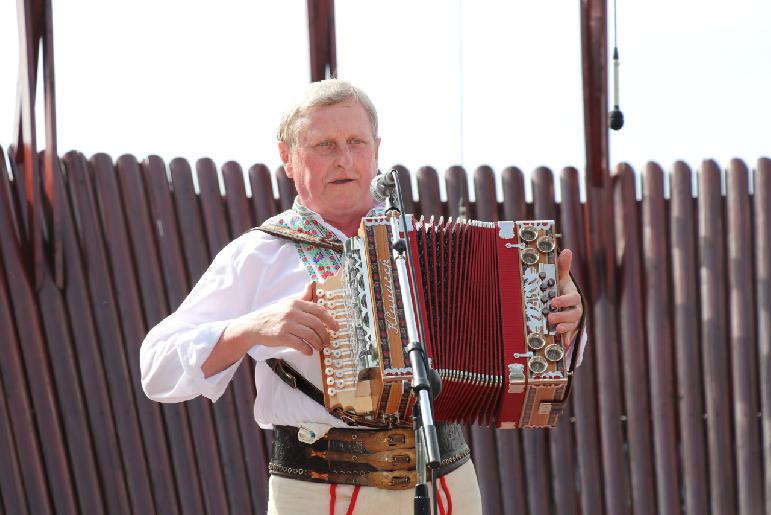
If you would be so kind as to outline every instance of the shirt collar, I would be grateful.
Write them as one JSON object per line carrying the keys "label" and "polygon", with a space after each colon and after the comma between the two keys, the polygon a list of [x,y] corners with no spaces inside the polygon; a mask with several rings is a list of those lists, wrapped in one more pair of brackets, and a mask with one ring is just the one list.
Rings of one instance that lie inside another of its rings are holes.
{"label": "shirt collar", "polygon": [[[293,203],[292,210],[300,216],[311,218],[333,233],[341,242],[345,242],[348,237],[338,229],[325,221],[322,216],[302,204],[298,196],[296,196]],[[384,214],[385,210],[385,203],[381,202],[374,205],[367,213],[364,217],[373,216],[380,216]]]}

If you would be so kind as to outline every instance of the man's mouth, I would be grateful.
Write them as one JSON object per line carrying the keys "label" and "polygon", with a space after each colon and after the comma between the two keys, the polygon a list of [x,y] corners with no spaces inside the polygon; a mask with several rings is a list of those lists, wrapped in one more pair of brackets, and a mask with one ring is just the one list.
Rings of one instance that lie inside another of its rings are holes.
{"label": "man's mouth", "polygon": [[345,184],[350,182],[354,182],[354,179],[350,179],[343,178],[341,179],[337,179],[332,181],[331,180],[332,184]]}

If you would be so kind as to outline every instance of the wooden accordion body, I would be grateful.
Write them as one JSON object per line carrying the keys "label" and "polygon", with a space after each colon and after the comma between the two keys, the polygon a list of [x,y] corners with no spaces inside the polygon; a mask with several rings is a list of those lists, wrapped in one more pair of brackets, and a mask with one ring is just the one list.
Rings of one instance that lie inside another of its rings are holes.
{"label": "wooden accordion body", "polygon": [[[524,427],[554,427],[562,410],[572,372],[567,370],[561,337],[546,320],[552,298],[557,295],[557,254],[554,221],[495,222],[414,220],[408,216],[406,234],[416,274],[415,284],[411,284],[412,302],[423,323],[423,339],[431,365],[442,377],[442,390],[434,405],[435,420],[509,428]],[[412,369],[406,349],[408,340],[401,286],[394,259],[391,215],[363,218],[358,236],[347,239],[344,248],[344,265],[336,275],[315,287],[315,301],[329,309],[341,327],[320,357],[325,406],[348,423],[375,426],[408,425],[414,400],[410,387]],[[398,220],[393,220],[402,238],[405,232]]]}

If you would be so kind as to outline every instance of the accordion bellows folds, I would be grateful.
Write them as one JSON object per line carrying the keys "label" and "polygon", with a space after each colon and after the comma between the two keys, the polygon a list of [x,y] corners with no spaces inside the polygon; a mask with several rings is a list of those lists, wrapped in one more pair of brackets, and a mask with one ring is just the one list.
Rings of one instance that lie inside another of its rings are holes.
{"label": "accordion bellows folds", "polygon": [[[402,238],[406,235],[416,275],[414,284],[409,284],[415,312],[422,322],[424,342],[431,367],[442,377],[442,390],[434,404],[435,420],[509,428],[554,426],[562,410],[572,372],[567,371],[561,337],[547,321],[552,299],[557,295],[557,253],[554,221],[484,222],[469,220],[414,220],[408,216],[406,232],[398,219],[392,220]],[[326,409],[349,423],[376,427],[408,425],[414,400],[410,387],[412,368],[406,349],[409,343],[402,294],[402,287],[394,258],[391,215],[364,218],[357,236],[345,241],[343,266],[337,274],[315,287],[315,301],[329,309],[341,327],[320,357]]]}

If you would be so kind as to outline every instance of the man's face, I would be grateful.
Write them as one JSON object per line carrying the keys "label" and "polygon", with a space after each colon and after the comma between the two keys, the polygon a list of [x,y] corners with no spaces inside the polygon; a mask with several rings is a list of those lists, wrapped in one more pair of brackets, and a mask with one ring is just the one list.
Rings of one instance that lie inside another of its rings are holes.
{"label": "man's face", "polygon": [[340,221],[363,216],[371,208],[373,200],[369,191],[370,182],[377,172],[377,159],[380,140],[373,135],[370,121],[366,111],[358,101],[348,100],[338,104],[313,108],[298,121],[297,139],[291,150],[286,143],[279,143],[280,154],[288,176],[293,179],[302,204],[316,212],[329,222]]}

